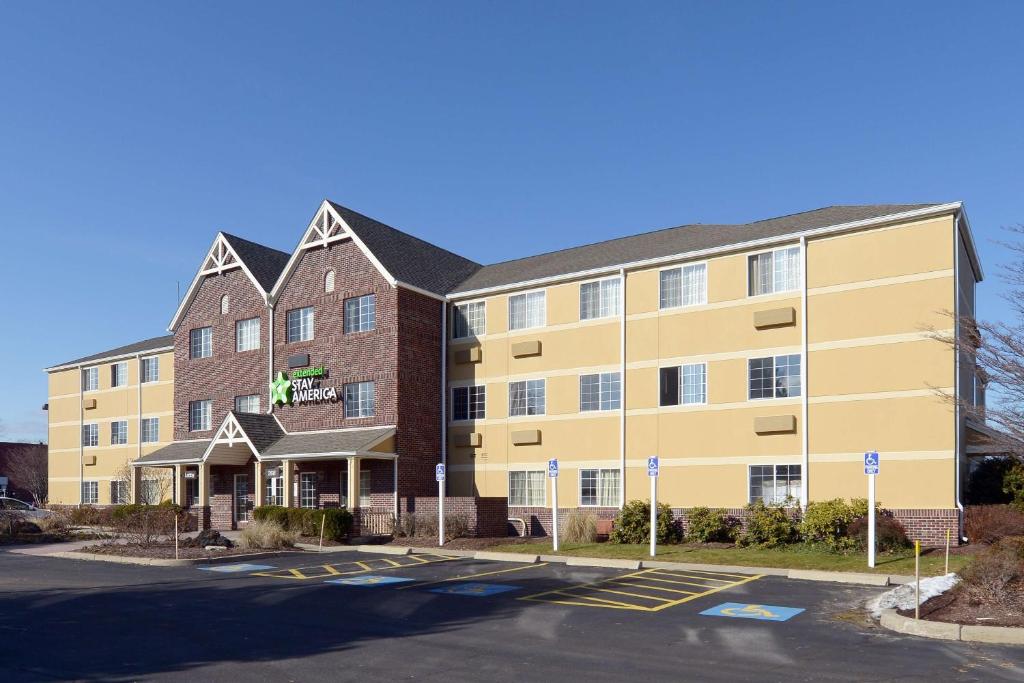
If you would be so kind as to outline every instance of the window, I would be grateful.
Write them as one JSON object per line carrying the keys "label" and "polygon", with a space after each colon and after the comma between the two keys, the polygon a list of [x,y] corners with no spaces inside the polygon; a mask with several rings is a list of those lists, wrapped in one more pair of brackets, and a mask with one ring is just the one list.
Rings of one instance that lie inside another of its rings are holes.
{"label": "window", "polygon": [[748,256],[748,295],[754,296],[794,290],[800,286],[800,247],[792,247]]}
{"label": "window", "polygon": [[83,391],[93,391],[98,389],[98,373],[99,369],[95,366],[90,368],[86,368],[82,370],[82,387]]}
{"label": "window", "polygon": [[98,446],[98,424],[93,423],[91,424],[84,424],[82,427],[82,445],[87,447]]}
{"label": "window", "polygon": [[375,329],[375,295],[371,294],[344,300],[344,318],[343,327],[345,333],[370,331]]}
{"label": "window", "polygon": [[130,484],[126,481],[111,481],[110,494],[110,499],[112,504],[125,504],[130,503]]}
{"label": "window", "polygon": [[545,505],[546,471],[509,471],[509,491],[508,506],[540,507]]}
{"label": "window", "polygon": [[619,491],[619,469],[580,469],[580,506],[618,507]]}
{"label": "window", "polygon": [[456,339],[480,336],[486,332],[486,313],[485,302],[481,301],[455,305],[453,312],[453,327],[452,336]]}
{"label": "window", "polygon": [[799,501],[801,494],[801,465],[754,465],[749,467],[749,502],[761,500],[768,504],[779,504],[786,503],[789,499]]}
{"label": "window", "polygon": [[236,351],[239,352],[260,349],[260,318],[257,317],[236,321]]}
{"label": "window", "polygon": [[305,508],[313,508],[317,507],[317,474],[314,472],[304,472],[300,474],[300,507]]}
{"label": "window", "polygon": [[706,263],[687,265],[660,271],[660,287],[659,304],[661,309],[698,305],[707,303],[707,278]]}
{"label": "window", "polygon": [[544,291],[539,291],[510,296],[508,300],[509,310],[509,329],[513,330],[540,327],[544,326],[546,322],[546,297]]}
{"label": "window", "polygon": [[211,416],[212,400],[189,401],[189,427],[190,431],[202,431],[211,429]]}
{"label": "window", "polygon": [[340,485],[339,506],[343,508],[348,508],[348,478],[349,470],[347,464],[341,472],[340,481]]}
{"label": "window", "polygon": [[452,421],[484,419],[485,415],[486,386],[481,386],[457,387],[452,389]]}
{"label": "window", "polygon": [[160,503],[162,498],[162,489],[160,480],[154,479],[146,479],[141,482],[140,496],[143,503],[150,505],[156,505]]}
{"label": "window", "polygon": [[509,416],[540,415],[545,414],[545,379],[511,382],[509,386]]}
{"label": "window", "polygon": [[125,386],[127,383],[127,362],[120,362],[111,365],[111,388]]}
{"label": "window", "polygon": [[621,282],[620,278],[616,277],[599,281],[580,284],[580,320],[602,318],[620,314],[620,302]]}
{"label": "window", "polygon": [[220,311],[222,315],[226,315],[230,309],[230,299],[229,295],[225,294],[221,297],[220,304]]}
{"label": "window", "polygon": [[361,382],[344,385],[345,417],[350,418],[373,417],[375,409],[375,382]]}
{"label": "window", "polygon": [[335,270],[328,270],[325,275],[324,282],[324,289],[325,293],[330,293],[334,292],[335,288]]}
{"label": "window", "polygon": [[141,439],[142,443],[154,443],[159,441],[159,417],[152,417],[150,418],[142,418],[141,425]]}
{"label": "window", "polygon": [[155,382],[159,380],[159,357],[153,356],[155,357],[141,358],[141,381],[144,383]]}
{"label": "window", "polygon": [[212,327],[197,328],[190,331],[190,358],[196,359],[201,358],[207,358],[212,356]]}
{"label": "window", "polygon": [[580,375],[580,411],[616,410],[620,408],[621,393],[620,372]]}
{"label": "window", "polygon": [[660,398],[659,405],[664,406],[671,406],[683,404],[702,404],[707,402],[707,375],[706,364],[700,363],[664,368],[660,369]]}
{"label": "window", "polygon": [[749,399],[761,399],[795,397],[801,395],[801,358],[799,354],[749,359],[748,364],[749,390]]}
{"label": "window", "polygon": [[260,413],[260,394],[252,394],[254,395],[235,396],[235,413]]}
{"label": "window", "polygon": [[98,496],[99,482],[95,481],[83,481],[81,484],[81,500],[82,504],[89,504],[93,505],[98,504]]}
{"label": "window", "polygon": [[266,485],[266,504],[279,506],[283,505],[283,477],[282,473],[283,467],[267,468]]}
{"label": "window", "polygon": [[111,445],[122,445],[127,443],[128,439],[128,425],[127,421],[113,421],[111,424]]}
{"label": "window", "polygon": [[372,478],[370,469],[361,469],[359,473],[359,506],[367,508],[371,507],[371,494],[372,490],[371,486]]}
{"label": "window", "polygon": [[288,343],[312,340],[314,335],[314,312],[313,307],[305,307],[305,308],[289,310],[286,315],[286,338]]}

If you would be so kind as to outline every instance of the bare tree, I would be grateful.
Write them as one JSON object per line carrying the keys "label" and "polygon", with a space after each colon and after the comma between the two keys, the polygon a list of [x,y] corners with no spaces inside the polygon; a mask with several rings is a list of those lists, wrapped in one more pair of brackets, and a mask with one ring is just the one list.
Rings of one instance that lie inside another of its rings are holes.
{"label": "bare tree", "polygon": [[[139,492],[142,498],[139,502],[150,504],[156,504],[171,498],[173,486],[173,477],[171,471],[167,468],[143,468],[141,475],[143,490]],[[117,486],[122,487],[126,497],[130,494],[132,476],[133,472],[132,459],[127,459],[121,466],[117,468],[112,476],[112,480]]]}
{"label": "bare tree", "polygon": [[8,452],[6,468],[10,482],[31,495],[35,505],[40,506],[46,503],[48,492],[48,469],[47,454],[45,449],[40,449],[38,444],[10,444]]}

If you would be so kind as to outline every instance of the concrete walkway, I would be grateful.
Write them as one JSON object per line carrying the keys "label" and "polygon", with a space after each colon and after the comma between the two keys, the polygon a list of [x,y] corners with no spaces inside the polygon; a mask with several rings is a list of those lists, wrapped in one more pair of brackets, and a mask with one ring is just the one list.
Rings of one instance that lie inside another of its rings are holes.
{"label": "concrete walkway", "polygon": [[[124,543],[125,539],[113,538],[106,538],[43,544],[28,544],[3,547],[3,551],[16,554],[35,556],[46,556],[60,553],[80,550],[81,548],[100,543]],[[222,536],[232,541],[238,541],[240,532],[235,530],[221,531]],[[81,531],[94,531],[100,533],[109,533],[109,531],[97,528],[84,527]],[[181,538],[188,538],[195,537],[199,532],[187,532],[181,534]]]}

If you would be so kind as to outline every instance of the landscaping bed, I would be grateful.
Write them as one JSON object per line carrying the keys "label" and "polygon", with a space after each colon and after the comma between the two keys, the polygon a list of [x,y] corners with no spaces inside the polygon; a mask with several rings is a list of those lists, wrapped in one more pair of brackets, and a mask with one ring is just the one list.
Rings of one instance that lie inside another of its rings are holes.
{"label": "landscaping bed", "polygon": [[[175,549],[173,543],[169,544],[163,543],[144,547],[133,544],[117,544],[112,543],[88,546],[73,552],[123,557],[154,559],[175,559]],[[178,559],[210,559],[233,556],[250,555],[264,551],[236,547],[230,548],[223,548],[216,550],[208,550],[204,548],[195,548],[179,547]],[[297,548],[294,552],[303,552]]]}
{"label": "landscaping bed", "polygon": [[9,545],[40,544],[48,544],[78,541],[95,540],[106,538],[103,534],[89,532],[77,533],[44,532],[42,533],[17,533],[13,535],[6,535],[0,536],[0,546]]}
{"label": "landscaping bed", "polygon": [[[971,625],[1014,627],[1024,627],[1024,615],[1019,608],[1000,603],[972,604],[962,592],[955,589],[932,598],[922,604],[920,608],[920,618],[931,621]],[[914,618],[914,610],[910,609],[897,612],[902,616]],[[1024,585],[1017,588],[1020,593],[1019,601],[1024,602]]]}
{"label": "landscaping bed", "polygon": [[[537,539],[526,537],[462,537],[449,540],[444,544],[443,549],[460,550],[490,550],[498,546],[526,546],[537,543]],[[438,535],[428,536],[399,537],[392,540],[386,545],[417,547],[437,547]]]}

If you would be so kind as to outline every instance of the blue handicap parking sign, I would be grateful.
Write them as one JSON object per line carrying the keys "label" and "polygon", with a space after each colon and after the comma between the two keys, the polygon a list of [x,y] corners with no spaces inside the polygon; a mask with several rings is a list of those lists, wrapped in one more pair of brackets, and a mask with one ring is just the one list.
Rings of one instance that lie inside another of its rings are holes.
{"label": "blue handicap parking sign", "polygon": [[393,576],[371,575],[363,575],[361,576],[356,576],[329,580],[325,583],[344,585],[367,587],[406,582],[412,581],[414,579]]}
{"label": "blue handicap parking sign", "polygon": [[653,477],[659,476],[659,460],[658,456],[652,456],[647,459],[647,464],[648,476]]}
{"label": "blue handicap parking sign", "polygon": [[430,592],[445,594],[483,597],[516,590],[520,587],[514,585],[481,583],[467,582],[469,583],[459,583],[444,587],[432,589]]}
{"label": "blue handicap parking sign", "polygon": [[559,465],[557,459],[550,459],[548,462],[548,476],[551,478],[557,478],[559,474]]}
{"label": "blue handicap parking sign", "polygon": [[879,469],[880,461],[878,452],[868,452],[864,454],[864,469],[865,475],[875,475],[879,474]]}
{"label": "blue handicap parking sign", "polygon": [[226,573],[235,573],[261,571],[274,568],[273,566],[260,564],[238,563],[233,564],[219,565],[203,566],[198,568],[202,570]]}
{"label": "blue handicap parking sign", "polygon": [[786,621],[805,610],[801,608],[795,608],[767,605],[737,603],[727,602],[700,612],[703,616],[717,616],[774,621]]}

